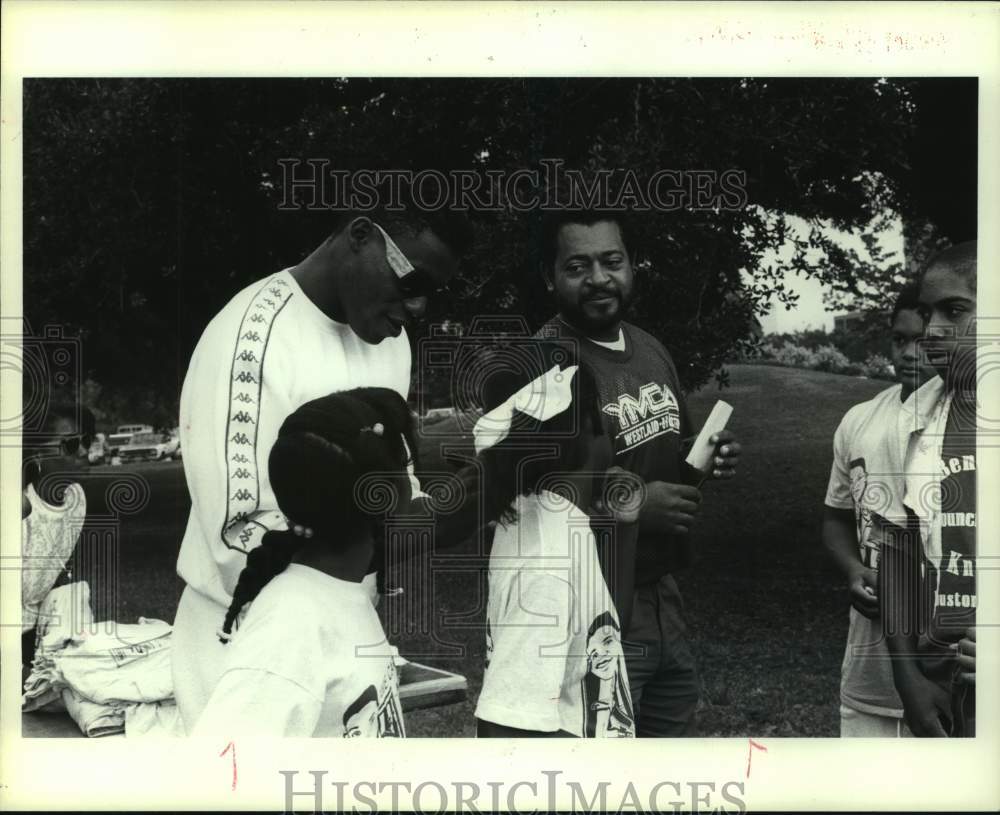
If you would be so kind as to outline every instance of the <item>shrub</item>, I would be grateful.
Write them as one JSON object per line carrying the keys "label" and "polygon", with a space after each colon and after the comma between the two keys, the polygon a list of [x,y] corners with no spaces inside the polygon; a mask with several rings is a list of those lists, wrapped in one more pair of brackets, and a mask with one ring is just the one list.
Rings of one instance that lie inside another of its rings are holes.
{"label": "shrub", "polygon": [[881,378],[892,378],[892,369],[887,360],[882,356],[875,354],[869,356],[870,369],[879,373],[868,373],[868,363],[852,362],[846,355],[833,345],[822,345],[812,349],[787,341],[779,344],[770,339],[761,344],[758,357],[750,362],[808,369],[847,375],[863,375]]}
{"label": "shrub", "polygon": [[765,355],[772,359],[776,364],[789,367],[800,367],[809,368],[813,367],[815,356],[811,350],[791,343],[787,343],[779,347],[764,346]]}
{"label": "shrub", "polygon": [[871,312],[864,317],[862,321],[846,329],[827,331],[820,329],[799,330],[795,332],[767,335],[765,342],[783,344],[792,344],[815,351],[824,346],[833,346],[847,357],[847,359],[861,367],[866,359],[876,354],[882,353],[885,347],[887,323],[887,315],[882,312]]}
{"label": "shrub", "polygon": [[876,379],[886,379],[891,380],[895,378],[895,371],[889,359],[878,353],[869,355],[861,367],[861,373],[865,376]]}
{"label": "shrub", "polygon": [[816,370],[834,373],[845,373],[850,365],[849,361],[845,354],[832,345],[822,345],[812,352],[812,365],[808,366]]}

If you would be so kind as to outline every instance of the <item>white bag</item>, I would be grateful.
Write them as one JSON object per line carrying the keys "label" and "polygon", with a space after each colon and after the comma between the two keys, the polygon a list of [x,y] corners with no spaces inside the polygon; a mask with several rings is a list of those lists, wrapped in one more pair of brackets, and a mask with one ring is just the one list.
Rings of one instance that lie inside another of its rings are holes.
{"label": "white bag", "polygon": [[86,499],[82,487],[74,482],[65,488],[63,505],[59,506],[49,504],[40,498],[31,484],[24,492],[31,506],[31,513],[22,520],[22,631],[30,630],[36,624],[41,603],[54,585],[73,552],[82,530],[86,513]]}

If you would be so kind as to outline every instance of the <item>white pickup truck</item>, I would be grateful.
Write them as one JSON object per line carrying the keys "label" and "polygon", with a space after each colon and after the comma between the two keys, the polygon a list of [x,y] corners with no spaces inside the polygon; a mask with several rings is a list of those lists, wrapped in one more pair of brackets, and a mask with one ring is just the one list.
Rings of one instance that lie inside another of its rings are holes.
{"label": "white pickup truck", "polygon": [[117,456],[120,449],[130,443],[135,435],[141,433],[149,433],[153,432],[153,426],[142,424],[128,424],[119,426],[115,433],[109,434],[106,440],[107,450],[107,456],[112,457]]}
{"label": "white pickup truck", "polygon": [[116,458],[123,464],[128,462],[143,461],[158,461],[173,458],[179,450],[179,436],[169,433],[147,432],[133,434],[128,444],[119,447]]}

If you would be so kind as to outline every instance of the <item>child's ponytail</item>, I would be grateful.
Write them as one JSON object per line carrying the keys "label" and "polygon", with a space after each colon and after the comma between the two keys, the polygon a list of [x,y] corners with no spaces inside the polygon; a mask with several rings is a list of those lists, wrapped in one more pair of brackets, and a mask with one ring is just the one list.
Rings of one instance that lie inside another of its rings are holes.
{"label": "child's ponytail", "polygon": [[[358,499],[363,477],[372,474],[399,475],[405,468],[406,460],[404,439],[413,440],[412,418],[404,400],[394,390],[370,388],[336,393],[307,403],[285,419],[269,455],[268,474],[277,503],[291,525],[307,527],[327,544],[349,538],[378,514],[371,502]],[[271,531],[264,535],[261,545],[248,553],[246,566],[241,573],[219,638],[224,642],[229,640],[233,625],[243,606],[252,601],[273,577],[285,570],[306,539],[292,533]]]}
{"label": "child's ponytail", "polygon": [[285,570],[304,540],[290,531],[269,531],[263,537],[260,545],[248,553],[246,565],[241,572],[233,594],[233,598],[218,637],[224,644],[230,640],[233,625],[243,606],[252,601],[272,578]]}

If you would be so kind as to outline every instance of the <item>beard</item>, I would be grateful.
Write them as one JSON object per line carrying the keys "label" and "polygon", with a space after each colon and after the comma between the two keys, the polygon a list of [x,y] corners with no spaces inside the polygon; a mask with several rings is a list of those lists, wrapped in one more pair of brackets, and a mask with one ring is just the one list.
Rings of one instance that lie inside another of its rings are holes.
{"label": "beard", "polygon": [[[624,318],[631,300],[630,295],[619,290],[609,291],[603,290],[599,292],[594,292],[578,299],[570,306],[564,306],[562,310],[564,314],[573,324],[587,332],[601,331],[616,326]],[[607,298],[602,303],[601,298]]]}

